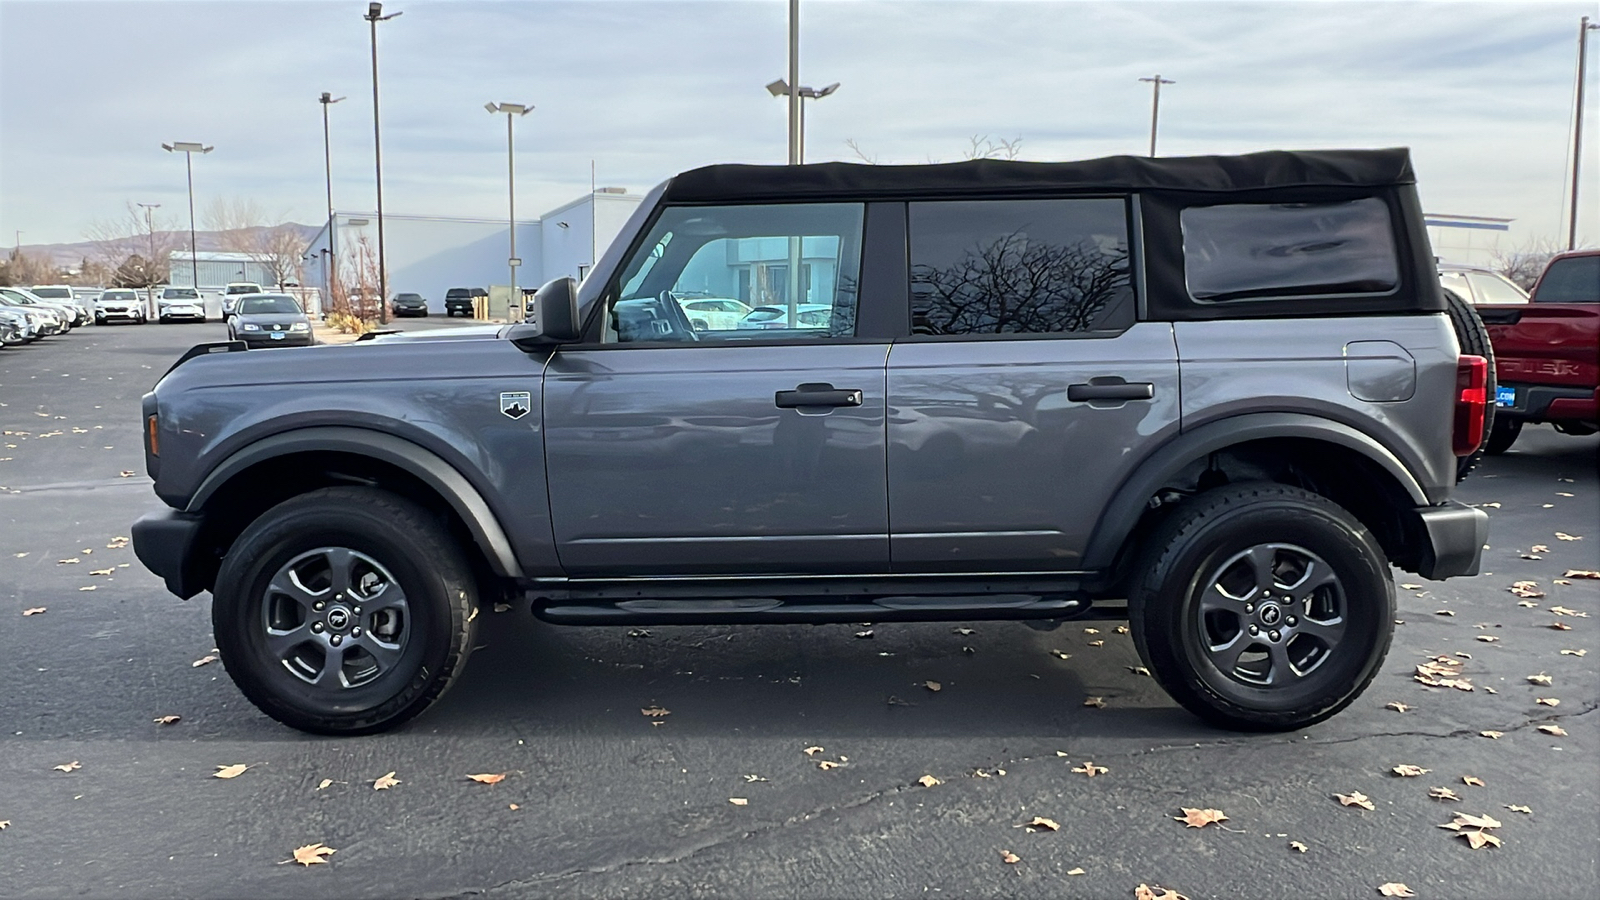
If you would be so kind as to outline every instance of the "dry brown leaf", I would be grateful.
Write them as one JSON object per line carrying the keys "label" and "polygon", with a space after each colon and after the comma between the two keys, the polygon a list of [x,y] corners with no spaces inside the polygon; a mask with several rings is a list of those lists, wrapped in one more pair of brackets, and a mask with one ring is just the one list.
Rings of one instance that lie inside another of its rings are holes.
{"label": "dry brown leaf", "polygon": [[1560,621],[1554,621],[1549,626],[1551,629],[1565,631],[1572,630],[1572,626]]}
{"label": "dry brown leaf", "polygon": [[1547,545],[1537,544],[1531,547],[1529,551],[1531,553],[1544,553],[1549,552],[1549,548]]}
{"label": "dry brown leaf", "polygon": [[1503,736],[1503,732],[1492,730],[1479,731],[1480,736],[1492,739],[1498,739]]}
{"label": "dry brown leaf", "polygon": [[11,820],[0,820],[0,831],[2,831],[9,827],[12,823]]}
{"label": "dry brown leaf", "polygon": [[195,661],[190,665],[193,667],[200,667],[208,664],[217,661],[218,656],[209,654]]}
{"label": "dry brown leaf", "polygon": [[1075,867],[1064,873],[1069,876],[1076,876],[1085,874],[1085,870],[1080,867]]}
{"label": "dry brown leaf", "polygon": [[650,706],[652,707],[641,708],[640,712],[644,716],[650,718],[661,718],[670,715],[670,710],[657,706]]}
{"label": "dry brown leaf", "polygon": [[119,473],[119,477],[126,478],[132,477],[137,473],[132,470],[120,470]]}
{"label": "dry brown leaf", "polygon": [[1483,829],[1501,827],[1501,822],[1487,815],[1482,816],[1463,813],[1455,813],[1451,825],[1440,827],[1469,828]]}
{"label": "dry brown leaf", "polygon": [[77,589],[81,592],[86,592],[93,591],[97,590],[97,586],[91,585],[89,586],[82,586]]}
{"label": "dry brown leaf", "polygon": [[1518,607],[1529,608],[1536,608],[1539,604],[1526,600],[1522,600],[1517,603]]}
{"label": "dry brown leaf", "polygon": [[315,790],[320,791],[329,787],[335,782],[331,779],[327,778],[323,778],[318,784]]}
{"label": "dry brown leaf", "polygon": [[47,612],[47,607],[34,607],[23,610],[22,615],[25,617],[33,616]]}
{"label": "dry brown leaf", "polygon": [[373,786],[374,790],[384,790],[389,789],[401,783],[395,776],[396,772],[392,771],[380,777],[373,782]]}
{"label": "dry brown leaf", "polygon": [[1401,583],[1398,587],[1408,590],[1417,590],[1422,588],[1422,584],[1412,583]]}
{"label": "dry brown leaf", "polygon": [[181,717],[178,715],[166,715],[157,717],[152,721],[159,725],[170,725],[180,721]]}
{"label": "dry brown leaf", "polygon": [[1360,792],[1353,792],[1349,795],[1336,793],[1334,795],[1343,806],[1356,806],[1371,811],[1376,809],[1370,799]]}
{"label": "dry brown leaf", "polygon": [[1600,571],[1575,569],[1568,569],[1563,576],[1565,578],[1600,579]]}
{"label": "dry brown leaf", "polygon": [[1385,705],[1385,708],[1403,713],[1409,711],[1413,707],[1398,701],[1391,701]]}
{"label": "dry brown leaf", "polygon": [[1127,669],[1134,674],[1138,675],[1149,676],[1151,675],[1150,671],[1144,666],[1126,666]]}
{"label": "dry brown leaf", "polygon": [[88,574],[92,576],[108,576],[113,574],[115,570],[115,567],[110,567],[102,569],[89,570]]}
{"label": "dry brown leaf", "polygon": [[1297,841],[1292,841],[1288,844],[1290,848],[1302,854],[1308,852],[1308,847],[1304,843]]}
{"label": "dry brown leaf", "polygon": [[1436,610],[1435,615],[1452,617],[1457,614],[1452,610],[1446,609]]}
{"label": "dry brown leaf", "polygon": [[1087,645],[1091,647],[1101,647],[1105,644],[1103,639],[1098,639],[1087,642]]}
{"label": "dry brown leaf", "polygon": [[212,777],[222,779],[230,779],[238,777],[250,767],[246,764],[235,764],[224,766],[218,766]]}
{"label": "dry brown leaf", "polygon": [[1588,613],[1574,610],[1561,606],[1554,606],[1549,609],[1552,614],[1563,616],[1570,616],[1584,618],[1588,618]]}
{"label": "dry brown leaf", "polygon": [[1531,581],[1519,581],[1514,583],[1508,590],[1516,596],[1528,599],[1537,599],[1545,596],[1544,592],[1537,590],[1537,582]]}
{"label": "dry brown leaf", "polygon": [[929,680],[924,682],[923,685],[929,692],[938,692],[942,690],[942,685],[936,681]]}
{"label": "dry brown leaf", "polygon": [[729,800],[730,804],[737,806],[747,806],[749,802],[748,798],[736,797],[730,797]]}
{"label": "dry brown leaf", "polygon": [[63,565],[76,564],[80,562],[80,558],[75,557],[71,558],[66,558],[57,560],[58,565]]}
{"label": "dry brown leaf", "polygon": [[1221,810],[1209,808],[1204,809],[1188,808],[1182,808],[1184,815],[1173,819],[1186,823],[1187,827],[1201,828],[1209,824],[1218,823],[1229,819]]}
{"label": "dry brown leaf", "polygon": [[465,777],[475,782],[486,784],[496,784],[502,781],[506,778],[508,773],[484,773],[480,774],[470,774]]}
{"label": "dry brown leaf", "polygon": [[844,763],[823,760],[818,763],[820,769],[824,770],[824,771],[842,767]]}
{"label": "dry brown leaf", "polygon": [[963,636],[967,636],[975,633],[974,629],[963,627],[959,627],[952,630],[952,633]]}
{"label": "dry brown leaf", "polygon": [[1053,832],[1058,831],[1060,827],[1058,823],[1051,819],[1043,817],[1037,817],[1023,826],[1030,831],[1035,832],[1048,831]]}
{"label": "dry brown leaf", "polygon": [[818,753],[824,752],[824,748],[820,746],[812,746],[804,748],[803,752],[809,756],[813,756]]}
{"label": "dry brown leaf", "polygon": [[1391,882],[1380,885],[1378,889],[1382,896],[1387,897],[1412,898],[1417,896],[1414,892],[1404,883]]}
{"label": "dry brown leaf", "polygon": [[1403,777],[1414,777],[1432,771],[1429,769],[1407,764],[1403,764],[1392,767],[1392,772],[1396,775]]}
{"label": "dry brown leaf", "polygon": [[1536,704],[1551,707],[1555,707],[1560,705],[1560,700],[1557,698],[1536,698]]}
{"label": "dry brown leaf", "polygon": [[338,851],[319,842],[296,848],[293,852],[292,860],[285,860],[284,862],[297,862],[305,866],[317,864],[326,864],[327,857]]}
{"label": "dry brown leaf", "polygon": [[14,558],[24,558],[31,554],[30,552],[18,552],[13,554]]}
{"label": "dry brown leaf", "polygon": [[1491,635],[1477,635],[1476,638],[1479,642],[1491,643],[1499,641],[1499,637]]}
{"label": "dry brown leaf", "polygon": [[940,780],[930,774],[926,774],[917,779],[917,783],[921,784],[924,787],[931,787],[944,783]]}
{"label": "dry brown leaf", "polygon": [[1172,889],[1164,888],[1160,885],[1148,886],[1142,883],[1135,888],[1134,894],[1135,900],[1189,900],[1188,897]]}
{"label": "dry brown leaf", "polygon": [[1129,634],[1129,626],[1125,625],[1118,625],[1113,629],[1116,634]]}
{"label": "dry brown leaf", "polygon": [[1480,849],[1486,846],[1501,847],[1502,843],[1501,839],[1484,831],[1476,830],[1463,830],[1458,832],[1458,836],[1466,839],[1472,849]]}
{"label": "dry brown leaf", "polygon": [[1096,696],[1085,698],[1083,705],[1087,707],[1101,708],[1105,708],[1107,704],[1103,697]]}
{"label": "dry brown leaf", "polygon": [[1433,787],[1429,789],[1428,795],[1432,798],[1442,800],[1459,802],[1462,799],[1449,788],[1445,787]]}
{"label": "dry brown leaf", "polygon": [[1552,685],[1552,676],[1544,673],[1539,674],[1527,676],[1526,680],[1531,683],[1539,685]]}
{"label": "dry brown leaf", "polygon": [[1088,777],[1092,778],[1099,774],[1105,774],[1110,770],[1106,767],[1098,766],[1090,761],[1086,761],[1084,765],[1079,767],[1074,767],[1071,771],[1075,773],[1084,774]]}
{"label": "dry brown leaf", "polygon": [[81,763],[75,760],[69,763],[51,767],[55,770],[67,773],[75,771],[82,768]]}
{"label": "dry brown leaf", "polygon": [[1506,809],[1524,814],[1531,815],[1532,811],[1530,807],[1523,805],[1505,805]]}
{"label": "dry brown leaf", "polygon": [[870,629],[866,630],[860,631],[854,633],[854,637],[858,639],[870,639],[874,637],[874,631]]}
{"label": "dry brown leaf", "polygon": [[1582,657],[1586,655],[1587,651],[1586,649],[1560,649],[1560,655],[1566,655],[1578,657]]}
{"label": "dry brown leaf", "polygon": [[1053,649],[1049,652],[1054,656],[1063,660],[1070,659],[1071,655],[1064,652],[1058,649]]}
{"label": "dry brown leaf", "polygon": [[508,805],[509,810],[514,811],[520,810],[520,804],[512,803]]}
{"label": "dry brown leaf", "polygon": [[1561,541],[1578,541],[1583,539],[1582,536],[1576,536],[1557,531],[1553,534]]}
{"label": "dry brown leaf", "polygon": [[1007,864],[1015,864],[1020,862],[1020,857],[1008,850],[1003,849],[999,851],[1002,861]]}
{"label": "dry brown leaf", "polygon": [[1553,724],[1546,724],[1537,726],[1537,730],[1549,735],[1558,736],[1566,736],[1567,732],[1559,725]]}
{"label": "dry brown leaf", "polygon": [[1083,629],[1083,633],[1092,635],[1100,633],[1099,629],[1091,627],[1087,627]]}
{"label": "dry brown leaf", "polygon": [[1462,780],[1465,785],[1472,786],[1477,786],[1481,787],[1485,786],[1485,782],[1481,779],[1474,776],[1463,776]]}

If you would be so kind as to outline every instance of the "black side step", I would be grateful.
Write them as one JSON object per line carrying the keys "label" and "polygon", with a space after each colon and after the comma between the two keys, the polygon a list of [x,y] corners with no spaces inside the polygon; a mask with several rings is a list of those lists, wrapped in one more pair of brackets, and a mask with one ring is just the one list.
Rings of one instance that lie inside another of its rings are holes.
{"label": "black side step", "polygon": [[755,624],[801,623],[807,624],[870,622],[1050,619],[1081,617],[1091,612],[1089,600],[1061,595],[997,594],[969,596],[930,596],[739,598],[690,599],[553,600],[535,594],[532,610],[536,617],[555,624],[580,625]]}

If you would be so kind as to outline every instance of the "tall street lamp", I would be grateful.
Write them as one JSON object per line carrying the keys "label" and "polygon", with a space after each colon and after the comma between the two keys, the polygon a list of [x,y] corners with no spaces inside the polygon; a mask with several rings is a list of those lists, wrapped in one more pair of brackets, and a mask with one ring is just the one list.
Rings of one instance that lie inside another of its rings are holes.
{"label": "tall street lamp", "polygon": [[160,203],[145,203],[139,202],[135,204],[144,210],[147,228],[147,258],[146,269],[147,291],[147,315],[158,314],[154,302],[152,277],[156,266],[155,254],[156,250],[153,227],[153,209],[161,207]]}
{"label": "tall street lamp", "polygon": [[1571,190],[1569,228],[1567,247],[1569,251],[1575,249],[1579,193],[1579,166],[1581,159],[1581,146],[1583,123],[1587,43],[1588,31],[1600,28],[1598,24],[1591,24],[1588,16],[1583,16],[1580,24],[1574,130],[1573,135]]}
{"label": "tall street lamp", "polygon": [[799,86],[791,92],[789,82],[779,79],[765,86],[774,97],[794,96],[800,100],[798,122],[798,129],[792,142],[794,146],[791,158],[791,164],[801,164],[804,160],[804,100],[817,100],[830,95],[839,88],[840,84],[836,82],[819,89],[803,86]]}
{"label": "tall street lamp", "polygon": [[517,304],[519,308],[523,305],[517,290],[517,268],[521,262],[516,253],[515,220],[514,154],[513,125],[515,118],[526,115],[534,109],[533,105],[510,103],[499,103],[489,102],[483,107],[491,114],[505,113],[507,117],[509,237],[509,252],[508,263],[510,274],[510,303]]}
{"label": "tall street lamp", "polygon": [[1159,97],[1161,84],[1175,84],[1175,81],[1165,79],[1158,74],[1151,77],[1140,77],[1138,81],[1152,83],[1153,89],[1152,113],[1149,156],[1153,158],[1156,154],[1156,142],[1159,107]]}
{"label": "tall street lamp", "polygon": [[169,144],[163,142],[162,147],[169,152],[181,152],[185,154],[188,185],[188,201],[191,237],[191,262],[192,284],[198,294],[200,287],[198,281],[197,258],[192,169],[192,157],[194,153],[208,154],[213,151],[214,146],[207,146],[200,142],[174,142]]}
{"label": "tall street lamp", "polygon": [[328,245],[326,254],[323,258],[324,289],[327,293],[327,300],[331,301],[333,277],[328,270],[329,259],[337,259],[334,249],[335,231],[331,190],[331,158],[329,120],[329,107],[334,103],[341,102],[345,97],[333,98],[329,92],[322,92],[319,101],[321,105],[324,128],[325,172],[327,211]]}
{"label": "tall street lamp", "polygon": [[387,321],[387,289],[384,242],[381,154],[381,134],[379,124],[379,96],[377,38],[376,26],[378,22],[393,19],[403,13],[396,12],[386,16],[382,15],[382,3],[371,2],[365,18],[371,25],[371,48],[374,134],[377,212],[379,296],[378,301],[379,323],[385,325]]}

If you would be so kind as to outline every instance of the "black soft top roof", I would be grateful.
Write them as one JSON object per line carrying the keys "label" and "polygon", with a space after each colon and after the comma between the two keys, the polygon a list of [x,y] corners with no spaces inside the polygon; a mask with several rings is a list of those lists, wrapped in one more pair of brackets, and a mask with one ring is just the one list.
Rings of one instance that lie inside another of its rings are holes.
{"label": "black soft top roof", "polygon": [[1148,190],[1235,192],[1298,187],[1372,187],[1415,184],[1407,148],[1370,150],[1270,151],[1242,155],[1157,158],[1120,156],[1073,162],[1048,163],[977,160],[947,164],[892,166],[836,162],[798,166],[712,165],[684,172],[667,182],[663,199],[667,202],[699,203],[735,200],[981,194]]}

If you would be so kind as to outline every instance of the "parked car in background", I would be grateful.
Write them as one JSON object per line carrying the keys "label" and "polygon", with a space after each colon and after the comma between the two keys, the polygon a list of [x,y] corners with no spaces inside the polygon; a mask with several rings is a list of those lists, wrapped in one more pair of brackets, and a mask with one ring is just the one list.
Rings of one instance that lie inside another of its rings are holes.
{"label": "parked car in background", "polygon": [[146,320],[145,302],[140,292],[133,289],[119,288],[104,290],[94,304],[94,320],[98,326],[113,320],[132,322],[136,324],[144,324]]}
{"label": "parked car in background", "polygon": [[259,293],[239,296],[234,315],[228,321],[228,335],[230,340],[242,341],[249,347],[284,346],[308,346],[314,343],[309,319],[294,298],[286,294]]}
{"label": "parked car in background", "polygon": [[158,321],[162,324],[180,320],[205,322],[206,316],[203,299],[194,287],[165,287],[158,299]]}
{"label": "parked car in background", "polygon": [[737,329],[741,320],[752,312],[751,307],[736,299],[712,297],[679,298],[680,303],[690,320],[691,326],[697,331],[721,331]]}
{"label": "parked car in background", "polygon": [[76,300],[69,285],[36,285],[28,290],[32,295],[49,305],[66,310],[70,319],[70,326],[74,327],[89,323],[91,315],[88,308]]}
{"label": "parked car in background", "polygon": [[0,341],[8,345],[31,343],[40,336],[34,323],[24,310],[10,306],[0,296],[0,327]]}
{"label": "parked car in background", "polygon": [[6,317],[0,317],[0,349],[18,343],[22,343],[20,326]]}
{"label": "parked car in background", "polygon": [[469,317],[475,316],[475,302],[477,298],[487,297],[487,291],[482,288],[471,288],[460,287],[448,289],[445,299],[445,305],[447,317],[454,316],[458,314]]}
{"label": "parked car in background", "polygon": [[[752,310],[737,323],[737,329],[785,329],[789,327],[788,318],[788,310],[786,306],[762,306]],[[797,307],[796,318],[796,327],[803,329],[826,329],[829,325],[833,311],[832,306],[819,304],[801,304]]]}
{"label": "parked car in background", "polygon": [[59,333],[69,332],[79,321],[75,305],[48,301],[33,294],[31,290],[13,287],[11,288],[0,288],[16,303],[52,313],[55,324],[59,326]]}
{"label": "parked car in background", "polygon": [[1488,330],[1494,353],[1498,379],[1495,414],[1486,453],[1501,454],[1512,446],[1525,422],[1547,422],[1566,434],[1588,435],[1600,430],[1600,250],[1560,253],[1547,264],[1528,302],[1478,306],[1478,311]]}
{"label": "parked car in background", "polygon": [[0,305],[20,313],[33,329],[35,339],[61,333],[67,330],[62,314],[59,310],[43,305],[22,289],[0,287]]}
{"label": "parked car in background", "polygon": [[104,289],[100,287],[75,287],[71,288],[73,297],[77,302],[91,307],[98,298]]}
{"label": "parked car in background", "polygon": [[410,316],[419,316],[426,317],[429,313],[427,300],[417,293],[397,293],[391,303],[392,312],[395,317]]}
{"label": "parked car in background", "polygon": [[263,293],[261,285],[249,282],[236,282],[227,284],[224,289],[222,301],[223,315],[225,319],[233,315],[240,297],[250,294]]}
{"label": "parked car in background", "polygon": [[1528,303],[1529,294],[1515,283],[1500,273],[1488,268],[1441,262],[1438,266],[1442,287],[1454,292],[1473,305],[1486,304],[1509,304]]}

